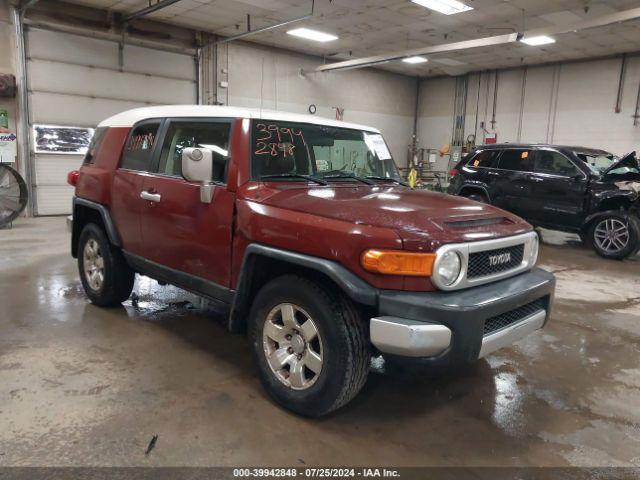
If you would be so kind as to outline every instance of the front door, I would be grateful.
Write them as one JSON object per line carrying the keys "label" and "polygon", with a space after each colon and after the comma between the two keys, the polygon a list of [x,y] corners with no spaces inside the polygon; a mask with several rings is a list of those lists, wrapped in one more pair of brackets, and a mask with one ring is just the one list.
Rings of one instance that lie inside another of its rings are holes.
{"label": "front door", "polygon": [[[166,121],[161,136],[162,145],[154,159],[155,170],[143,180],[142,193],[147,199],[141,222],[142,237],[146,259],[185,274],[186,282],[205,280],[218,286],[230,288],[232,224],[235,194],[227,190],[226,179],[231,121],[222,119],[217,120],[201,119],[171,119]],[[214,165],[212,174],[215,185],[211,203],[203,203],[200,199],[200,185],[186,180],[182,175],[181,160],[182,149],[189,147],[209,148],[213,153]]]}
{"label": "front door", "polygon": [[584,211],[584,201],[587,184],[587,176],[572,161],[560,152],[553,150],[542,149],[535,152],[534,167],[532,178],[534,182],[532,194],[533,200],[536,206],[534,213],[536,222],[542,225],[566,227],[580,227],[582,222]]}

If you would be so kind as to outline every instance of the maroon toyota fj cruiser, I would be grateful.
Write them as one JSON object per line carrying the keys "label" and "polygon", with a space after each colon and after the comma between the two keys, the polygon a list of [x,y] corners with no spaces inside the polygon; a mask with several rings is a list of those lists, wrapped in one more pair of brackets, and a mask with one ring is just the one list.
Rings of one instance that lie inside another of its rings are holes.
{"label": "maroon toyota fj cruiser", "polygon": [[263,385],[279,404],[308,417],[326,414],[350,401],[365,383],[372,355],[408,359],[430,365],[464,365],[507,345],[544,326],[549,316],[555,284],[553,275],[536,267],[538,237],[527,222],[500,209],[463,198],[411,189],[401,181],[386,144],[377,129],[316,117],[237,108],[202,106],[171,106],[136,109],[109,118],[98,126],[81,170],[69,173],[69,182],[76,187],[73,208],[71,253],[77,258],[81,280],[89,300],[100,306],[116,305],[130,297],[136,272],[228,305],[230,331],[248,333]]}

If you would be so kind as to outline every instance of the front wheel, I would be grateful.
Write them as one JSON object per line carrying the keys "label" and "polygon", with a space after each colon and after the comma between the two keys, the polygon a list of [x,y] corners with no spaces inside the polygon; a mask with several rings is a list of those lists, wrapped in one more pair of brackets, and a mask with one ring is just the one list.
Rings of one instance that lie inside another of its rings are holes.
{"label": "front wheel", "polygon": [[250,316],[249,336],[263,386],[277,403],[292,411],[305,416],[318,417],[337,409],[355,397],[365,383],[368,374],[370,355],[366,324],[361,320],[353,303],[326,285],[306,278],[292,275],[285,275],[271,281],[260,290],[253,304]]}
{"label": "front wheel", "polygon": [[604,258],[621,260],[637,252],[640,245],[640,223],[635,217],[622,214],[610,214],[596,219],[592,224],[589,230],[589,240],[595,251]]}

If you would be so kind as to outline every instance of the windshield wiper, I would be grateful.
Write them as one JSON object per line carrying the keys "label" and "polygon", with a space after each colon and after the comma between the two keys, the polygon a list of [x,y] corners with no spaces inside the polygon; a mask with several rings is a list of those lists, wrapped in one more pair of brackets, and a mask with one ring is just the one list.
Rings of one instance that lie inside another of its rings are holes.
{"label": "windshield wiper", "polygon": [[375,183],[362,177],[360,177],[352,173],[346,172],[341,173],[329,175],[323,175],[322,178],[325,179],[353,179],[369,185],[375,185]]}
{"label": "windshield wiper", "polygon": [[308,175],[287,173],[283,173],[281,174],[272,174],[259,176],[261,180],[266,179],[303,179],[309,181],[314,182],[321,185],[328,185],[327,181]]}
{"label": "windshield wiper", "polygon": [[409,186],[407,183],[394,178],[378,176],[367,176],[363,178],[365,178],[371,180],[384,181],[396,183],[403,186]]}

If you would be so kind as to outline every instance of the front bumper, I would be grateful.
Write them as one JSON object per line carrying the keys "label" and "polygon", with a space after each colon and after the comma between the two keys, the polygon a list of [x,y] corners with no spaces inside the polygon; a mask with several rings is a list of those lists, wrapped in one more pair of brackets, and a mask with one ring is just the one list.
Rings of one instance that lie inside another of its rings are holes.
{"label": "front bumper", "polygon": [[[528,272],[496,282],[459,291],[420,293],[393,291],[381,291],[379,295],[379,315],[370,321],[371,343],[387,357],[397,357],[410,358],[420,363],[439,365],[459,365],[469,363],[511,344],[545,325],[549,317],[555,289],[555,276],[537,267]],[[511,312],[526,312],[521,318],[485,334],[485,322],[509,316]],[[537,307],[529,309],[529,304]]]}

